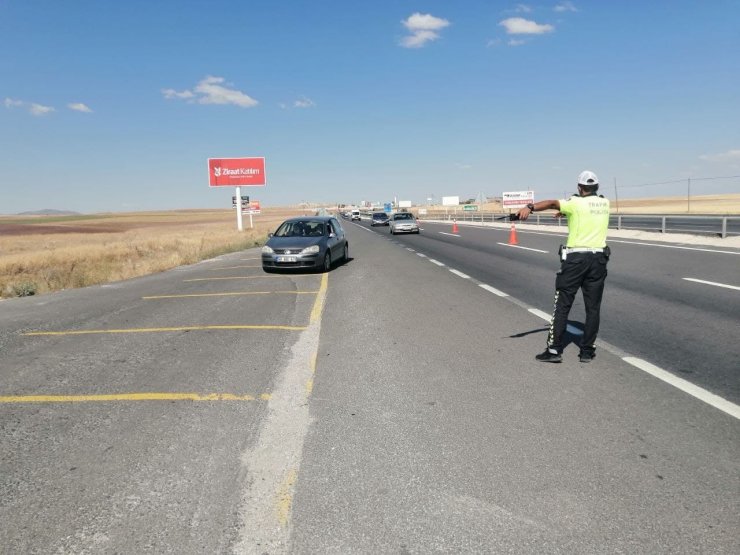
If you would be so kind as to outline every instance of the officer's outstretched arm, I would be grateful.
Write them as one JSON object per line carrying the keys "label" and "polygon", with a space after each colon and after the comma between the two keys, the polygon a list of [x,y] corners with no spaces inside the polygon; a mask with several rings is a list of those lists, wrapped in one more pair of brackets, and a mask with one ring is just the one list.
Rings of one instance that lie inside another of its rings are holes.
{"label": "officer's outstretched arm", "polygon": [[540,201],[536,203],[527,205],[526,207],[519,210],[517,215],[520,220],[526,220],[532,212],[539,211],[547,210],[549,209],[560,210],[560,200],[546,200]]}

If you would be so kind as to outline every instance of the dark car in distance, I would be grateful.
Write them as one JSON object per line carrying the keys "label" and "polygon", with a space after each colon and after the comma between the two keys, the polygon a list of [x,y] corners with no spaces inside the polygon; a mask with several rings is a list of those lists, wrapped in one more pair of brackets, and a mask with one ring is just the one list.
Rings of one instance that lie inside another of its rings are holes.
{"label": "dark car in distance", "polygon": [[389,225],[390,218],[387,213],[383,212],[373,212],[371,219],[371,226],[379,226],[377,225],[385,226]]}
{"label": "dark car in distance", "polygon": [[335,261],[346,261],[349,256],[349,245],[342,226],[335,217],[327,216],[294,217],[283,222],[274,233],[270,234],[267,242],[262,248],[262,267],[265,272],[272,272],[282,269],[311,269],[328,272]]}

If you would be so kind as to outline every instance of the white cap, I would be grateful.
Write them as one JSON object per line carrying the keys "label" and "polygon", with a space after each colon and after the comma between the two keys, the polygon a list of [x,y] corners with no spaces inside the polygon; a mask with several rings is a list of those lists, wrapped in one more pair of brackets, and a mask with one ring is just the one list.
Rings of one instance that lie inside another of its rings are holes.
{"label": "white cap", "polygon": [[581,173],[578,177],[578,185],[589,186],[598,186],[599,182],[598,178],[595,173],[587,170]]}

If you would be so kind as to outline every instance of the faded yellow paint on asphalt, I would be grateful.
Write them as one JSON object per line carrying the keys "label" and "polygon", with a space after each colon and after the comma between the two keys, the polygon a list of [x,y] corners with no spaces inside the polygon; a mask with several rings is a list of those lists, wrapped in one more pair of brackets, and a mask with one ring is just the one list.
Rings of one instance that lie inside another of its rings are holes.
{"label": "faded yellow paint on asphalt", "polygon": [[293,487],[297,479],[297,472],[295,469],[291,469],[287,474],[280,487],[277,496],[277,505],[278,521],[283,528],[287,526],[292,504],[292,495]]}
{"label": "faded yellow paint on asphalt", "polygon": [[56,336],[71,335],[104,334],[139,333],[174,332],[179,331],[225,330],[274,330],[297,331],[303,331],[308,328],[304,326],[259,325],[206,325],[202,326],[182,326],[178,327],[144,328],[114,329],[106,330],[80,330],[46,331],[25,332],[21,335],[28,336]]}
{"label": "faded yellow paint on asphalt", "polygon": [[255,292],[233,292],[211,293],[187,294],[160,295],[156,296],[147,296],[141,298],[144,300],[159,299],[178,298],[201,297],[235,296],[250,295],[292,294],[293,295],[316,294],[320,291],[259,291]]}
{"label": "faded yellow paint on asphalt", "polygon": [[229,270],[233,269],[252,268],[260,268],[263,266],[259,265],[238,265],[240,266],[220,267],[214,268],[210,268],[207,270],[212,271]]}
{"label": "faded yellow paint on asphalt", "polygon": [[319,321],[323,307],[323,301],[326,294],[327,289],[328,285],[328,273],[324,273],[322,276],[321,284],[315,301],[312,309],[310,319],[310,323],[313,323]]}
{"label": "faded yellow paint on asphalt", "polygon": [[279,279],[283,277],[289,277],[293,278],[298,277],[315,277],[310,275],[304,274],[286,274],[284,275],[270,275],[248,276],[217,277],[205,278],[198,278],[186,279],[182,281],[187,282],[212,281],[225,280],[231,280],[254,279]]}
{"label": "faded yellow paint on asphalt", "polygon": [[[324,272],[320,287],[311,313],[310,322],[312,324],[320,320],[324,304],[325,297],[328,286],[328,274]],[[312,393],[314,385],[314,381],[313,376],[316,370],[318,351],[315,351],[312,355],[309,364],[310,364],[311,376],[306,382],[305,386],[306,392],[306,396],[309,397]]]}
{"label": "faded yellow paint on asphalt", "polygon": [[264,393],[257,396],[249,395],[239,395],[228,393],[212,393],[208,394],[188,393],[125,393],[120,394],[80,395],[37,395],[15,396],[0,396],[0,403],[54,403],[89,402],[136,401],[193,401],[197,402],[214,401],[254,401],[259,400],[268,401],[272,398],[270,394]]}

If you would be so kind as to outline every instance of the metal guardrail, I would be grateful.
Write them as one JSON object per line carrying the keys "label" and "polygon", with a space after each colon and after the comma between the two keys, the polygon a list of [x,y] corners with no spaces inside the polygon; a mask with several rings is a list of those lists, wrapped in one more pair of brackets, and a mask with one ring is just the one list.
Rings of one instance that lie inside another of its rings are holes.
{"label": "metal guardrail", "polygon": [[[699,235],[707,235],[725,238],[732,236],[740,236],[740,215],[716,215],[702,214],[698,215],[678,214],[615,214],[610,216],[610,229],[625,230],[636,230],[666,233],[683,233]],[[502,218],[507,217],[508,213],[461,211],[454,213],[439,211],[431,211],[426,214],[419,215],[419,219],[466,222],[492,222],[507,223]],[[568,227],[564,218],[555,218],[552,212],[531,214],[526,223],[538,225],[554,225]]]}

